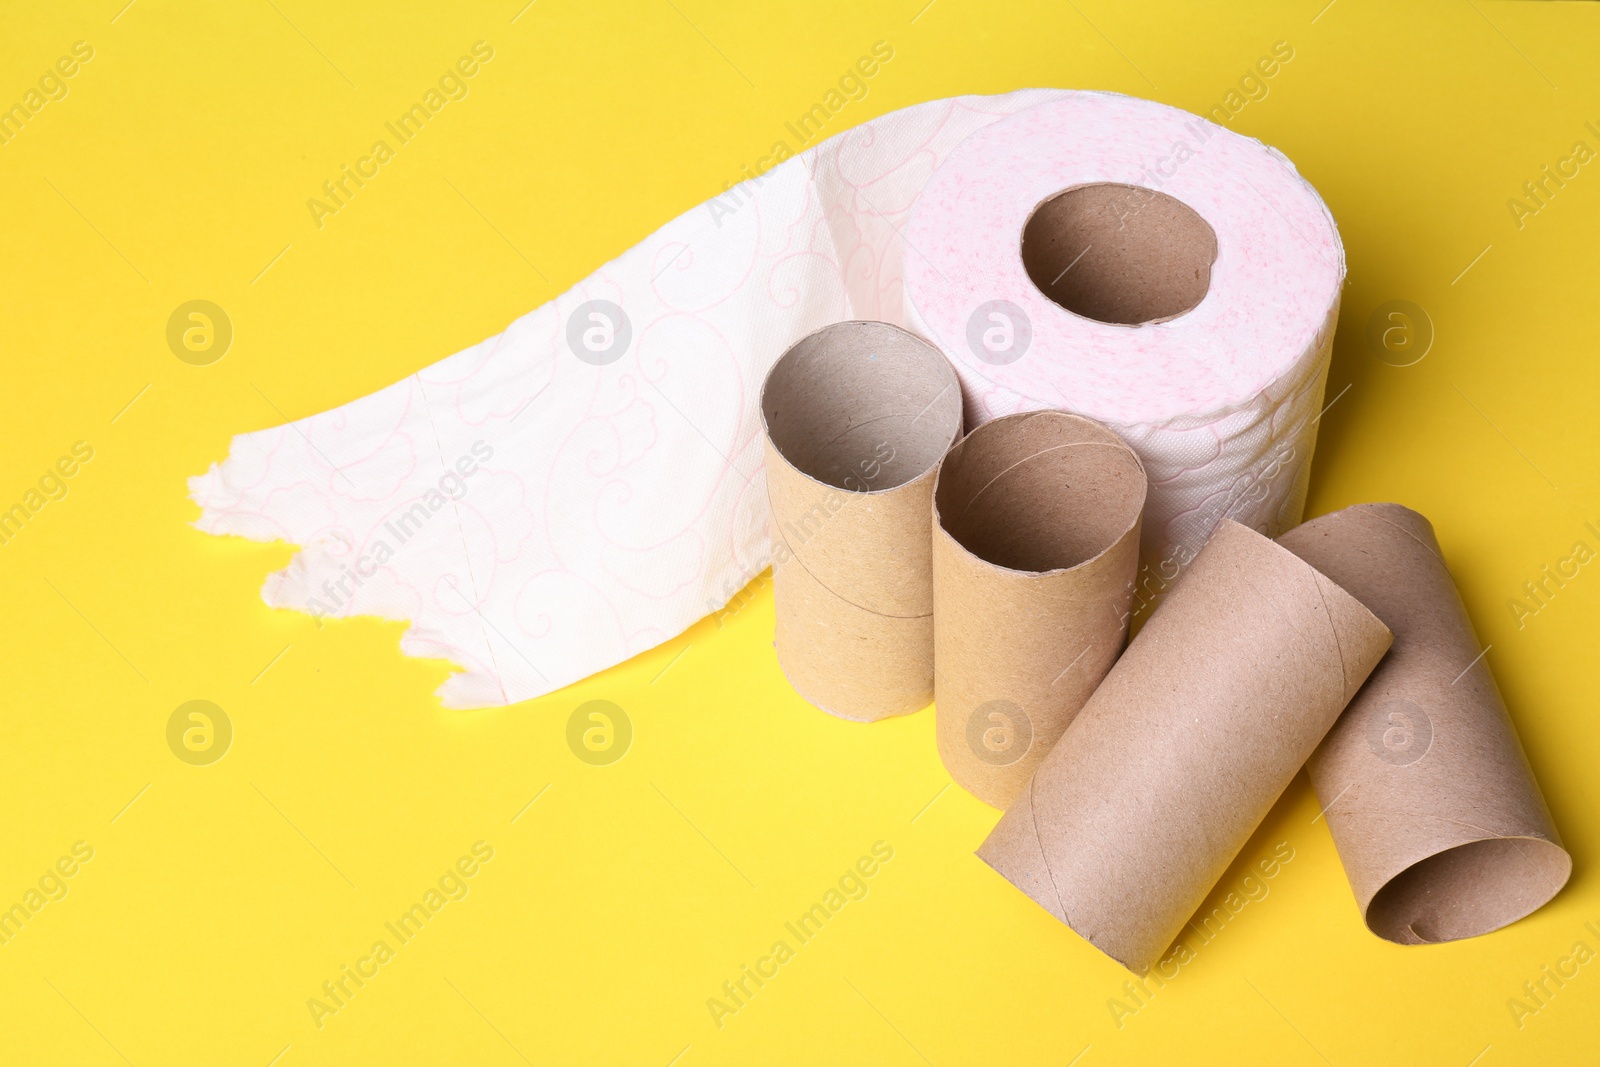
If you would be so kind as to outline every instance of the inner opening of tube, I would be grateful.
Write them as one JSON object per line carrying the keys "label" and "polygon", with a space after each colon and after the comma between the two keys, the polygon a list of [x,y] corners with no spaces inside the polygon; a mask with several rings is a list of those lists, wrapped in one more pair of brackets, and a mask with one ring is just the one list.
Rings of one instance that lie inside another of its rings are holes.
{"label": "inner opening of tube", "polygon": [[1023,228],[1021,252],[1024,268],[1036,287],[1048,298],[1074,314],[1105,323],[1136,326],[1171,320],[1196,308],[1206,295],[1218,247],[1215,232],[1201,216],[1179,200],[1154,190],[1125,184],[1099,183],[1067,189],[1039,203]]}
{"label": "inner opening of tube", "polygon": [[1117,542],[1137,521],[1145,500],[1146,479],[1134,455],[1109,431],[1066,415],[1038,415],[998,420],[976,430],[943,462],[935,501],[939,524],[963,547],[988,563],[1018,571],[1039,572],[1073,567],[1093,559]]}
{"label": "inner opening of tube", "polygon": [[1381,937],[1401,943],[1432,943],[1471,937],[1496,930],[1531,913],[1552,898],[1570,874],[1571,860],[1560,847],[1541,839],[1511,838],[1475,841],[1417,862],[1390,881],[1375,895],[1368,908],[1367,923]]}
{"label": "inner opening of tube", "polygon": [[827,485],[853,492],[875,492],[905,484],[932,469],[960,435],[963,399],[953,370],[941,352],[908,332],[880,322],[844,322],[823,328],[794,345],[775,365],[762,392],[763,416],[774,447],[799,471]]}

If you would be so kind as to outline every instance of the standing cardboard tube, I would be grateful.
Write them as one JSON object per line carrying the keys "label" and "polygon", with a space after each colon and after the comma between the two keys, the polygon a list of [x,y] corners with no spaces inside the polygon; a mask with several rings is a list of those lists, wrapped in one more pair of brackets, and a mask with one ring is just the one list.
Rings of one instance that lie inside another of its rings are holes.
{"label": "standing cardboard tube", "polygon": [[792,346],[769,371],[761,395],[773,557],[776,649],[781,669],[801,696],[824,710],[850,720],[871,721],[924,708],[933,696],[933,639],[930,534],[934,468],[961,434],[961,393],[953,370],[939,351],[908,332],[882,322],[852,321],[825,326]]}
{"label": "standing cardboard tube", "polygon": [[977,851],[980,858],[1080,935],[1136,973],[1144,973],[1171,944],[1382,656],[1392,640],[1389,630],[1352,596],[1293,554],[1246,527],[1225,519]]}
{"label": "standing cardboard tube", "polygon": [[934,493],[933,566],[937,739],[941,758],[955,781],[987,803],[1004,809],[1059,738],[1117,657],[1126,634],[1147,484],[1141,461],[1114,432],[1089,419],[1060,412],[1034,412],[1003,417],[981,426],[954,448],[941,464]]}
{"label": "standing cardboard tube", "polygon": [[1310,775],[1365,923],[1379,937],[1403,944],[1433,943],[1475,936],[1510,924],[1542,906],[1560,892],[1572,869],[1430,525],[1424,516],[1393,503],[1354,506],[1300,526],[1281,537],[1279,542],[1360,598],[1395,632],[1393,649],[1330,732],[1309,763]]}

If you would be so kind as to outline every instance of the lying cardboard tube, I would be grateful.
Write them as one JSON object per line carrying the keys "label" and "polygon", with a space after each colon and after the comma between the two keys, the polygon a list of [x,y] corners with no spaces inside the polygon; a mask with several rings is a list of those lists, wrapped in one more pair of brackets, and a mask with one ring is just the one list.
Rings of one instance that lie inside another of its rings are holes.
{"label": "lying cardboard tube", "polygon": [[934,490],[933,569],[937,739],[942,760],[956,783],[994,807],[1005,807],[1053,746],[1116,659],[1126,634],[1148,481],[1137,455],[1112,431],[1090,419],[1047,410],[1008,416],[984,424],[952,449],[940,465]]}
{"label": "lying cardboard tube", "polygon": [[1387,649],[1392,638],[1386,627],[1353,597],[1285,549],[1242,525],[1224,520],[979,848],[978,856],[1077,933],[1135,972],[1142,973],[1167,949]]}
{"label": "lying cardboard tube", "polygon": [[1403,944],[1433,943],[1475,936],[1512,923],[1542,906],[1560,892],[1572,869],[1427,518],[1397,504],[1355,506],[1303,524],[1280,537],[1281,543],[1361,599],[1395,632],[1393,648],[1308,762],[1310,775],[1366,925],[1378,936]]}
{"label": "lying cardboard tube", "polygon": [[938,350],[908,332],[882,322],[850,321],[829,325],[800,340],[777,361],[764,382],[761,396],[772,543],[777,655],[784,674],[804,699],[840,717],[866,722],[919,709],[930,703],[934,683],[930,532],[934,467],[961,435],[961,394],[953,369]]}

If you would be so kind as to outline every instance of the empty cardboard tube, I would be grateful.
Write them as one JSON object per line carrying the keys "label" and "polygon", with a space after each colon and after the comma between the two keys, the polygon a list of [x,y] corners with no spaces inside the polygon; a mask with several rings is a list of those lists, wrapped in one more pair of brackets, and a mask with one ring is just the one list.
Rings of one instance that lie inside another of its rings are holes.
{"label": "empty cardboard tube", "polygon": [[1382,656],[1392,640],[1389,630],[1352,596],[1285,549],[1246,527],[1225,519],[1133,641],[978,850],[978,857],[1098,948],[1136,973],[1144,973],[1168,948]]}
{"label": "empty cardboard tube", "polygon": [[1112,431],[1090,419],[1059,412],[1034,412],[1003,417],[983,425],[953,448],[940,465],[934,492],[933,561],[936,731],[940,757],[956,782],[987,803],[1004,809],[1062,734],[1120,653],[1127,628],[1148,481],[1136,454]]}
{"label": "empty cardboard tube", "polygon": [[953,370],[940,351],[900,328],[881,322],[851,321],[829,325],[800,340],[777,361],[764,382],[761,397],[773,557],[776,650],[781,669],[802,697],[826,711],[850,720],[869,721],[925,708],[933,696],[933,641],[930,530],[935,466],[961,435],[961,393]]}
{"label": "empty cardboard tube", "polygon": [[1434,943],[1475,936],[1511,924],[1552,900],[1567,881],[1571,867],[1428,519],[1395,503],[1355,506],[1301,525],[1280,538],[1279,542],[1358,597],[1394,631],[1393,648],[1308,762],[1310,775],[1365,923],[1379,937],[1402,944]]}

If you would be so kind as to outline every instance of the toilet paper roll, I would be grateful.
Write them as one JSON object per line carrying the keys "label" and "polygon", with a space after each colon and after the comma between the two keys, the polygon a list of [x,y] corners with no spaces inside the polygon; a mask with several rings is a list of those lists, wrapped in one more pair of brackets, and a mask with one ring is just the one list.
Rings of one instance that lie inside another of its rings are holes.
{"label": "toilet paper roll", "polygon": [[933,569],[937,739],[941,759],[956,782],[987,803],[1004,809],[1062,734],[1122,650],[1137,563],[1140,524],[1147,484],[1137,457],[1113,432],[1090,420],[1056,411],[1010,415],[985,424],[951,450],[940,465],[934,494]]}
{"label": "toilet paper roll", "polygon": [[1564,851],[1428,519],[1395,503],[1354,506],[1306,523],[1279,538],[1279,542],[1356,596],[1394,631],[1394,646],[1313,755],[1307,767],[1364,920],[1375,934],[1402,944],[1432,943],[1475,936],[1510,924],[1542,906],[1558,893],[1570,875],[1572,858]]}
{"label": "toilet paper roll", "polygon": [[979,857],[1064,923],[1131,970],[1142,973],[1164,953],[1390,645],[1390,631],[1350,594],[1282,547],[1237,523],[1225,520],[1116,664],[978,850]]}
{"label": "toilet paper roll", "polygon": [[[228,460],[190,481],[202,531],[297,543],[302,549],[261,591],[266,602],[332,619],[367,614],[410,622],[401,650],[462,665],[439,691],[447,707],[475,707],[525,701],[644,652],[732,602],[771,560],[757,386],[787,347],[829,322],[866,318],[911,327],[956,357],[979,421],[1025,407],[1063,407],[1108,423],[1135,447],[1152,479],[1146,548],[1163,556],[1138,582],[1136,614],[1223,515],[1275,532],[1298,514],[1342,262],[1332,223],[1286,161],[1259,144],[1172,109],[1111,94],[1026,89],[1002,96],[944,99],[890,113],[806,149],[776,144],[759,176],[691,209],[504,331],[433,365],[418,351],[413,375],[332,411],[234,438]],[[1150,288],[1140,265],[1156,256],[1156,280],[1204,267],[1207,227],[1217,245],[1198,307],[1178,315],[1199,285]],[[1079,182],[1134,185],[1145,191],[1072,197],[1028,220],[1035,203]],[[1060,233],[1081,217],[1118,252],[1107,265]],[[1138,328],[1083,319],[1046,299],[1026,266],[1060,299],[1103,317],[1171,318]],[[972,169],[992,150],[1017,163],[1012,177]],[[993,194],[964,199],[952,181],[969,172]],[[978,133],[993,128],[953,169],[940,165]],[[968,336],[995,343],[974,358]]]}
{"label": "toilet paper roll", "polygon": [[1056,407],[1103,422],[1133,446],[1150,476],[1136,614],[1182,570],[1223,517],[1274,537],[1299,522],[1345,270],[1336,226],[1319,196],[1281,153],[1170,106],[1111,94],[1076,93],[1018,113],[971,135],[946,158],[917,199],[907,231],[906,298],[908,323],[951,355],[964,387],[968,431],[1001,414]]}
{"label": "toilet paper roll", "polygon": [[961,399],[953,369],[938,351],[906,331],[881,322],[855,321],[830,325],[802,339],[778,360],[764,383],[761,396],[772,539],[777,655],[784,673],[803,698],[843,718],[868,721],[921,709],[933,696],[933,598],[929,535],[935,467],[961,434]]}

